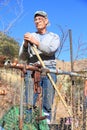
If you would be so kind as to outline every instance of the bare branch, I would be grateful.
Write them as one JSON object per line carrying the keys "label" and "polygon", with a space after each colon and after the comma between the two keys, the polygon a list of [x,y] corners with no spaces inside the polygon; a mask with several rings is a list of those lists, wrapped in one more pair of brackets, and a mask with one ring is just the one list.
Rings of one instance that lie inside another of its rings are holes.
{"label": "bare branch", "polygon": [[87,48],[86,44],[87,46],[87,43],[83,42],[85,43],[83,43],[80,38],[78,41],[78,43],[77,52],[75,57],[74,60],[76,60],[80,58],[80,60],[82,56],[86,56],[85,55],[87,52],[86,53]]}
{"label": "bare branch", "polygon": [[[23,0],[15,0],[15,3],[14,2],[14,0],[13,2],[12,4],[11,1],[12,3],[12,1],[8,0],[5,1],[5,0],[0,3],[1,4],[3,8],[1,9],[6,10],[3,12],[5,13],[1,15],[3,16],[0,16],[1,17],[0,20],[3,26],[3,32],[5,33],[9,32],[9,31],[21,17],[23,13],[24,9],[23,8]],[[9,16],[10,14],[10,19],[5,20],[7,19],[5,18],[9,18],[6,16]],[[15,5],[16,6],[12,5],[14,3]],[[4,7],[5,5],[5,9]],[[14,10],[13,8],[14,6]]]}
{"label": "bare branch", "polygon": [[0,0],[0,7],[7,6],[10,1],[11,0]]}
{"label": "bare branch", "polygon": [[60,48],[58,50],[57,58],[58,58],[64,46],[64,44],[68,35],[68,31],[64,32],[64,31],[60,25],[58,25],[59,28],[62,34],[61,36],[60,43]]}

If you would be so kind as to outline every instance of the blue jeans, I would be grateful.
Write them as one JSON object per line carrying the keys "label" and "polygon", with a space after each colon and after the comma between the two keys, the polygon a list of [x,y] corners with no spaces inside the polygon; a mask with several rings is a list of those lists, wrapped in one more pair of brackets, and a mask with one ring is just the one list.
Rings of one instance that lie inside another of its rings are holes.
{"label": "blue jeans", "polygon": [[84,109],[87,109],[87,96],[85,96],[84,103]]}
{"label": "blue jeans", "polygon": [[0,130],[4,130],[5,129],[0,126]]}
{"label": "blue jeans", "polygon": [[[55,92],[55,90],[51,82],[48,77],[49,76],[41,76],[40,85],[42,88],[42,106],[43,112],[48,113],[50,114],[50,118],[51,117],[51,113],[53,101]],[[57,78],[56,74],[50,73],[52,77],[52,78],[56,84]],[[34,103],[35,104],[38,94],[34,94],[34,101],[33,99]]]}
{"label": "blue jeans", "polygon": [[25,85],[25,100],[26,104],[28,104],[32,106],[33,104],[33,89],[34,83],[32,77],[31,78],[32,71],[28,70],[27,70],[27,74],[26,72],[24,79]]}
{"label": "blue jeans", "polygon": [[[51,111],[54,97],[55,91],[55,90],[51,82],[48,77],[49,76],[41,76],[40,85],[41,88],[42,86],[42,107],[43,111],[50,114],[51,116]],[[31,71],[27,71],[27,74],[25,76],[25,91],[26,99],[26,103],[30,103],[31,105],[35,105],[38,95],[38,93],[35,93],[34,95],[33,91],[33,87],[34,83],[30,75],[31,75]],[[56,74],[51,73],[49,74],[53,77],[52,78],[56,84],[57,78]]]}

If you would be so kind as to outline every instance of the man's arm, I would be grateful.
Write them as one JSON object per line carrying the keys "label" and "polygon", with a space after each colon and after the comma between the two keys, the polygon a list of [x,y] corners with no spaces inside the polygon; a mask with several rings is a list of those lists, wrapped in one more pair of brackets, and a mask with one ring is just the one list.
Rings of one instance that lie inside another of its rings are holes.
{"label": "man's arm", "polygon": [[27,60],[30,56],[30,44],[28,43],[35,44],[37,47],[39,44],[39,43],[32,34],[28,32],[29,33],[24,34],[24,40],[21,47],[20,46],[19,54],[19,58],[23,60]]}
{"label": "man's arm", "polygon": [[27,47],[28,47],[28,42],[32,44],[36,44],[34,45],[39,46],[39,41],[36,39],[35,38],[32,34],[28,32],[29,33],[24,34],[24,46]]}

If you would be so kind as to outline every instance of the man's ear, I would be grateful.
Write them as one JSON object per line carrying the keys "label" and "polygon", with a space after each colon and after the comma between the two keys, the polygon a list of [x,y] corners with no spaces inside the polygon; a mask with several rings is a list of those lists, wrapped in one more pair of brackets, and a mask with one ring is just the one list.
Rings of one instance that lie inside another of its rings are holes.
{"label": "man's ear", "polygon": [[49,22],[47,18],[46,18],[45,22],[46,24],[47,26]]}

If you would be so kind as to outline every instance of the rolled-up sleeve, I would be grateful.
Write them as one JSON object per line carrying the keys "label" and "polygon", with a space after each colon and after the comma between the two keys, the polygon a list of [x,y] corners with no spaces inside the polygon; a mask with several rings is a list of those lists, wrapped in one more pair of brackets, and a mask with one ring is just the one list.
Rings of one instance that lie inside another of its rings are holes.
{"label": "rolled-up sleeve", "polygon": [[23,42],[20,48],[19,53],[19,58],[22,60],[27,60],[30,56],[29,51],[29,47],[25,48],[27,47],[24,47],[24,42]]}

